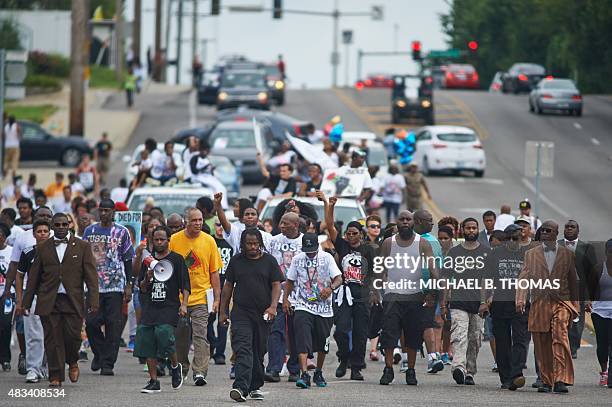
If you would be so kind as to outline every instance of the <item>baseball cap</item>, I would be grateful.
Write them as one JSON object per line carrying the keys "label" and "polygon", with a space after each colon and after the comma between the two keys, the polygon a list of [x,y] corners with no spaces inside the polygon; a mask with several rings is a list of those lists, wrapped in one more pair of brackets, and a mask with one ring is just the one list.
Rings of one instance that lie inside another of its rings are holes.
{"label": "baseball cap", "polygon": [[114,207],[115,211],[120,212],[130,211],[127,205],[123,202],[116,202],[114,205]]}
{"label": "baseball cap", "polygon": [[531,209],[531,205],[529,201],[525,199],[519,203],[519,209]]}
{"label": "baseball cap", "polygon": [[115,209],[115,204],[113,200],[109,199],[102,199],[99,205],[99,208],[111,209]]}
{"label": "baseball cap", "polygon": [[316,234],[312,233],[306,233],[303,235],[302,242],[302,251],[306,253],[312,253],[317,252],[319,248],[318,237]]}
{"label": "baseball cap", "polygon": [[521,227],[519,225],[515,224],[510,224],[504,229],[504,233],[513,233],[521,230]]}
{"label": "baseball cap", "polygon": [[530,225],[531,223],[531,219],[527,216],[522,215],[517,217],[516,218],[514,223],[517,224],[520,222],[522,222],[526,223]]}
{"label": "baseball cap", "polygon": [[360,157],[364,157],[366,156],[366,152],[364,150],[360,149],[355,149],[352,154],[352,157],[358,156]]}

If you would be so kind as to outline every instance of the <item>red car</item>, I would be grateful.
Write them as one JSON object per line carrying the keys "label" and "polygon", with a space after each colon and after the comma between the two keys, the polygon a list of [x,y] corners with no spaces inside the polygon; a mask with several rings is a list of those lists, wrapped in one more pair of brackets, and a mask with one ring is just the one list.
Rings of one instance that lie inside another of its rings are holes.
{"label": "red car", "polygon": [[464,64],[452,64],[447,67],[444,84],[446,88],[479,89],[479,79],[478,74],[472,65]]}
{"label": "red car", "polygon": [[364,87],[379,88],[393,88],[394,82],[391,76],[383,74],[370,74],[363,82]]}

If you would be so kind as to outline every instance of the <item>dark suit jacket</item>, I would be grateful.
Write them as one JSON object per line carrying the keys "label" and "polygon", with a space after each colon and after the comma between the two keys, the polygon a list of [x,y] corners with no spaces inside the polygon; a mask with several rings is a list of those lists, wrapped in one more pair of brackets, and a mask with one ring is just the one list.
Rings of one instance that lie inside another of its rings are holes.
{"label": "dark suit jacket", "polygon": [[487,234],[486,229],[484,229],[480,231],[478,235],[478,241],[486,247],[490,247],[490,245],[489,238]]}
{"label": "dark suit jacket", "polygon": [[71,236],[68,242],[63,261],[59,262],[53,237],[37,245],[37,255],[28,273],[28,280],[24,300],[24,309],[30,309],[35,293],[37,297],[36,315],[48,315],[53,311],[60,280],[63,284],[70,302],[76,313],[83,317],[84,305],[84,292],[83,283],[87,284],[90,306],[98,308],[99,299],[98,278],[93,254],[89,243],[80,239]]}
{"label": "dark suit jacket", "polygon": [[572,320],[578,315],[580,309],[578,300],[578,283],[575,265],[574,253],[565,247],[558,245],[553,271],[549,273],[544,253],[544,247],[540,244],[526,251],[523,269],[518,280],[526,279],[535,282],[547,280],[551,281],[558,280],[560,287],[556,289],[517,289],[516,300],[526,303],[530,293],[531,295],[531,304],[528,319],[528,327],[530,332],[550,332],[554,303],[561,303],[570,311]]}
{"label": "dark suit jacket", "polygon": [[[595,248],[589,243],[579,240],[576,243],[574,254],[575,254],[575,259],[576,271],[579,279],[580,299],[584,300],[588,298],[588,294],[587,290],[590,277],[594,271],[594,268],[597,263]],[[558,240],[558,244],[565,247],[565,240],[563,239]]]}

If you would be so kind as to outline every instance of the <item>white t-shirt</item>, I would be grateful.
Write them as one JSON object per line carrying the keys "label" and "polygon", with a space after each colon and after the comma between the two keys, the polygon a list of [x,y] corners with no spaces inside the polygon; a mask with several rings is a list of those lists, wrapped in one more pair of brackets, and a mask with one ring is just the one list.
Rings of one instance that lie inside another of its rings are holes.
{"label": "white t-shirt", "polygon": [[59,199],[53,201],[53,205],[54,213],[69,213],[72,211],[71,206],[71,201],[66,202],[64,198],[62,197],[63,198]]}
{"label": "white t-shirt", "polygon": [[515,219],[515,217],[509,214],[501,214],[497,216],[496,221],[494,226],[494,230],[499,230],[504,231],[507,226],[514,223]]}
{"label": "white t-shirt", "polygon": [[70,185],[72,194],[75,196],[83,195],[85,193],[85,189],[83,185],[80,182],[76,181]]}
{"label": "white t-shirt", "polygon": [[190,151],[187,149],[185,149],[182,157],[184,170],[183,171],[183,179],[187,180],[188,179],[192,177],[192,173],[190,165],[191,160],[193,156],[199,155],[199,151]]}
{"label": "white t-shirt", "polygon": [[7,123],[5,126],[5,148],[19,148],[20,146],[18,131],[19,126],[16,122],[11,125]]}
{"label": "white t-shirt", "polygon": [[9,237],[7,239],[7,243],[9,246],[13,246],[15,241],[18,237],[20,235],[26,233],[22,228],[14,224],[11,228],[10,232],[11,232]]}
{"label": "white t-shirt", "polygon": [[[235,255],[241,252],[240,247],[240,241],[242,233],[246,228],[245,224],[241,222],[236,222],[231,225],[230,233],[226,233],[224,230],[224,238],[227,242],[234,250],[234,255]],[[269,243],[273,236],[264,231],[259,231],[261,232],[265,248],[269,251]]]}
{"label": "white t-shirt", "polygon": [[15,240],[12,250],[10,260],[12,262],[20,263],[19,262],[22,252],[36,245],[36,241],[33,234],[33,230],[29,230],[18,236]]}
{"label": "white t-shirt", "polygon": [[151,171],[151,176],[156,178],[163,176],[168,176],[176,173],[172,168],[171,163],[174,158],[167,155],[165,151],[163,152],[155,149],[151,155],[152,166]]}
{"label": "white t-shirt", "polygon": [[385,202],[398,203],[402,203],[402,192],[406,185],[405,179],[403,175],[399,174],[392,175],[388,173],[384,178],[382,183],[383,185],[382,194]]}
{"label": "white t-shirt", "polygon": [[[6,281],[6,277],[8,270],[11,255],[12,251],[12,247],[8,244],[5,248],[0,250],[0,292],[4,292]],[[14,288],[11,286],[11,292],[14,292]]]}
{"label": "white t-shirt", "polygon": [[294,151],[289,150],[281,154],[275,156],[268,160],[267,164],[273,168],[275,168],[283,164],[290,164],[292,159],[296,155]]}
{"label": "white t-shirt", "polygon": [[332,280],[341,273],[332,255],[324,251],[319,251],[315,257],[311,259],[306,253],[301,253],[295,256],[287,273],[286,278],[294,282],[294,304],[295,310],[302,310],[318,316],[329,317],[333,317],[332,298],[332,294],[325,300],[320,299],[320,293],[323,288],[330,288]]}
{"label": "white t-shirt", "polygon": [[115,202],[125,202],[126,199],[129,192],[129,188],[116,187],[111,190],[111,193],[110,198]]}

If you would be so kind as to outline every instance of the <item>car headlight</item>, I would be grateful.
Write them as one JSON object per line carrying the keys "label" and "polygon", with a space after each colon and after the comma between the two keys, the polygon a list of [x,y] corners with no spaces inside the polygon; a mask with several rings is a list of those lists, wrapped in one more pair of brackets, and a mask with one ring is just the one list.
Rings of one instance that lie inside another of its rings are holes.
{"label": "car headlight", "polygon": [[220,92],[218,95],[218,99],[219,101],[223,101],[227,99],[228,98],[228,94],[225,92]]}
{"label": "car headlight", "polygon": [[429,108],[431,106],[431,102],[428,100],[424,100],[421,102],[421,106],[424,108]]}
{"label": "car headlight", "polygon": [[284,86],[284,82],[280,81],[276,81],[275,85],[274,85],[277,90],[279,90],[283,89],[285,85]]}
{"label": "car headlight", "polygon": [[276,85],[274,84],[277,83],[273,80],[268,80],[267,83],[268,87],[272,87]]}
{"label": "car headlight", "polygon": [[406,106],[406,102],[402,100],[398,100],[396,103],[397,106],[401,108],[405,107]]}
{"label": "car headlight", "polygon": [[267,100],[268,96],[266,92],[259,92],[257,96],[258,100],[263,101]]}

